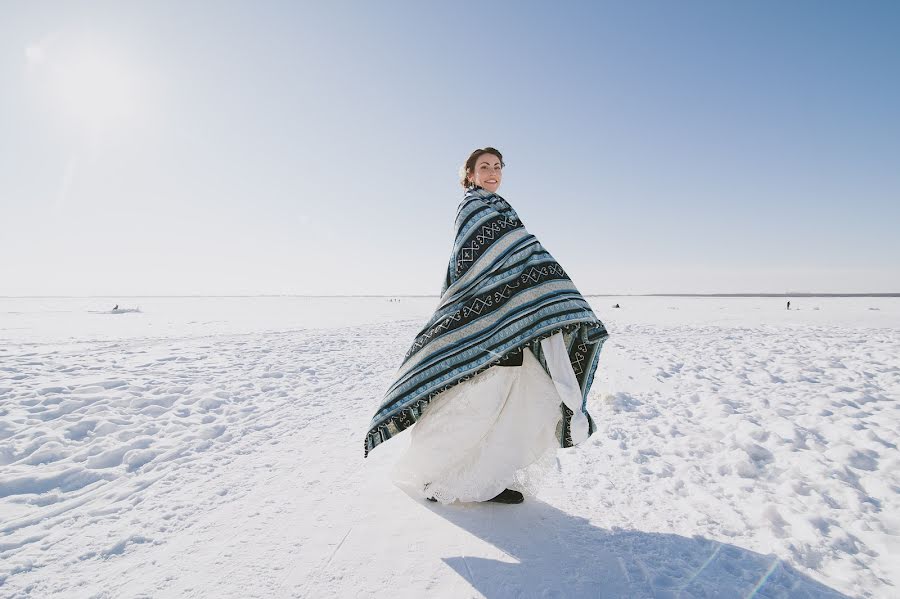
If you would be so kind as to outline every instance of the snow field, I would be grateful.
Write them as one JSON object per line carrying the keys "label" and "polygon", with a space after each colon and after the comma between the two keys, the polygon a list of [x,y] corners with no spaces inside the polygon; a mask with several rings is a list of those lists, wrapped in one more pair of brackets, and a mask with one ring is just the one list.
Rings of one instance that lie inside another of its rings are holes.
{"label": "snow field", "polygon": [[[420,322],[421,305],[391,321],[333,328],[191,335],[183,324],[181,335],[142,337],[133,321],[127,335],[94,340],[0,341],[0,597],[360,597],[387,592],[396,597],[893,597],[900,578],[900,452],[900,332],[895,305],[883,300],[873,312],[854,301],[835,301],[791,315],[730,301],[624,299],[622,311],[597,306],[611,333],[589,403],[600,430],[579,448],[562,450],[540,496],[515,507],[486,504],[440,506],[414,500],[390,485],[386,473],[407,442],[403,434],[362,459],[362,440],[367,424]],[[143,313],[108,316],[114,319],[154,318],[152,303],[142,299]]]}

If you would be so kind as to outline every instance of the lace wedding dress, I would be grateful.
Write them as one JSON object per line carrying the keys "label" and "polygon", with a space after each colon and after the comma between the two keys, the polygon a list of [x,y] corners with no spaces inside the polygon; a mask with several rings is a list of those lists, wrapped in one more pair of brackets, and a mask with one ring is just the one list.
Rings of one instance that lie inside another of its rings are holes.
{"label": "lace wedding dress", "polygon": [[[411,495],[425,498],[432,497],[442,503],[487,501],[509,487],[532,496],[537,493],[545,473],[555,462],[555,451],[559,446],[555,429],[561,417],[561,380],[573,375],[560,334],[558,339],[545,340],[542,347],[553,377],[549,376],[528,348],[524,349],[522,366],[506,367],[494,366],[436,396],[410,431],[410,445],[395,465],[391,475],[393,482]],[[560,364],[564,364],[569,372],[560,372]]]}

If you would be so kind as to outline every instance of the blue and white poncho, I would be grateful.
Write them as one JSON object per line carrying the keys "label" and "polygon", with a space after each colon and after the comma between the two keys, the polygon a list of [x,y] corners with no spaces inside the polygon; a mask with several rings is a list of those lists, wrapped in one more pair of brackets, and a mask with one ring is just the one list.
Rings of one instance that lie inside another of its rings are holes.
{"label": "blue and white poncho", "polygon": [[[467,190],[457,212],[455,241],[438,308],[416,337],[372,421],[365,439],[365,456],[377,446],[415,423],[431,400],[441,392],[528,348],[547,370],[540,341],[558,332],[563,333],[569,359],[581,391],[581,411],[588,420],[588,436],[594,432],[595,425],[586,408],[587,397],[597,366],[600,350],[608,335],[605,327],[562,268],[533,235],[529,234],[511,206],[500,196],[480,188]],[[570,426],[574,412],[561,401],[557,437],[561,447],[573,446]]]}

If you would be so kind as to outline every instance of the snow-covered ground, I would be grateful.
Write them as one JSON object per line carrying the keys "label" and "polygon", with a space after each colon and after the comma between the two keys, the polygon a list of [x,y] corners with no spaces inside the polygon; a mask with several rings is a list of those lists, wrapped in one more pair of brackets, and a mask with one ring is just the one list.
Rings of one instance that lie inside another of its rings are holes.
{"label": "snow-covered ground", "polygon": [[611,333],[589,403],[600,430],[581,447],[561,451],[541,495],[517,506],[482,504],[443,506],[411,499],[389,483],[387,473],[408,440],[401,434],[362,459],[365,429],[415,332],[434,307],[435,298],[270,298],[0,299],[0,596],[5,597],[560,597],[898,597],[900,587],[900,299],[795,299],[789,312],[780,298],[591,298]]}

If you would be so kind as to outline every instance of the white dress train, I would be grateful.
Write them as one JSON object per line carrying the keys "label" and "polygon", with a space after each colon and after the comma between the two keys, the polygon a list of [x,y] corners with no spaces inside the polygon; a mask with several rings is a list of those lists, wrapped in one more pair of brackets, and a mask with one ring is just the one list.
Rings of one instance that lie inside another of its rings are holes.
{"label": "white dress train", "polygon": [[[397,486],[414,496],[434,498],[442,503],[487,501],[507,488],[516,489],[530,495],[536,495],[545,472],[555,461],[555,450],[560,446],[556,437],[556,426],[561,417],[560,403],[565,395],[572,395],[571,382],[574,378],[560,333],[541,342],[552,378],[545,371],[529,349],[524,349],[522,366],[504,367],[494,366],[436,396],[410,431],[410,445],[392,469],[391,478]],[[574,397],[564,397],[567,404],[574,402]],[[579,402],[577,416],[581,415]]]}

